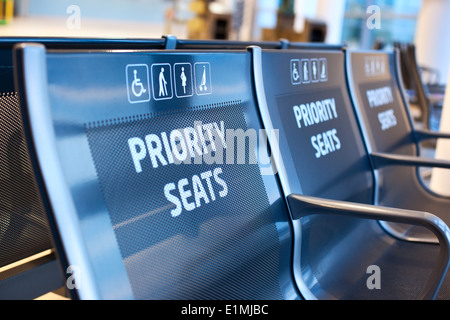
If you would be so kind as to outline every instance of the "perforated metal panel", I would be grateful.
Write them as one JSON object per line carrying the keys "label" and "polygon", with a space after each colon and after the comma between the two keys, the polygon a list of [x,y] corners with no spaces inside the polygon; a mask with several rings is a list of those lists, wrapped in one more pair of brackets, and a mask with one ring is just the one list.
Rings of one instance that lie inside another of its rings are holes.
{"label": "perforated metal panel", "polygon": [[[157,167],[153,167],[149,158],[142,162],[140,173],[135,172],[126,141],[131,137],[144,137],[192,126],[200,121],[204,124],[225,121],[227,129],[248,129],[241,102],[236,101],[186,109],[182,112],[168,112],[88,124],[86,129],[105,201],[134,294],[137,299],[151,298],[164,299],[282,299],[278,278],[279,272],[280,246],[277,230],[258,164],[229,164],[224,153],[216,158],[223,160],[208,164],[204,159],[200,164],[171,163],[164,158],[168,154],[162,153]],[[184,192],[190,189],[191,196],[183,199],[178,181],[185,181]],[[240,153],[249,155],[248,144],[246,150],[234,148],[234,158],[239,159]],[[167,194],[161,193],[172,182],[175,187]],[[182,198],[183,206],[176,200],[177,196]],[[191,209],[186,209],[189,201]]]}
{"label": "perforated metal panel", "polygon": [[[83,280],[78,293],[81,298],[128,299],[300,299],[292,274],[292,232],[288,213],[281,189],[268,161],[267,139],[257,111],[251,75],[251,55],[250,51],[210,52],[86,52],[44,51],[34,46],[33,53],[24,55],[25,60],[36,54],[46,63],[46,67],[25,74],[29,85],[46,81],[32,81],[33,75],[46,76],[48,83],[34,93],[48,92],[49,102],[37,94],[33,99],[37,103],[27,105],[30,128],[48,198],[52,207],[52,221],[60,231],[55,239],[68,265],[81,267]],[[154,134],[164,144],[164,131],[169,139],[172,132],[179,130],[192,147],[203,149],[203,144],[186,135],[198,128],[197,121],[206,126],[203,134],[207,145],[212,141],[206,128],[219,126],[221,132],[228,129],[254,132],[258,142],[241,150],[236,146],[235,160],[241,153],[247,157],[244,163],[224,164],[203,162],[189,165],[174,163],[164,154],[164,163],[156,154],[157,168],[152,163],[158,145],[148,147]],[[130,93],[137,97],[128,81],[130,66],[145,66],[148,75],[138,73],[138,79],[148,79],[148,95],[141,101],[130,99]],[[183,85],[177,82],[179,64],[191,65],[194,95],[177,96]],[[154,68],[163,64],[172,67],[172,75],[166,77],[170,94],[162,100],[158,89],[159,77],[154,77]],[[143,170],[138,172],[130,147],[130,139],[148,146],[135,151],[148,150],[146,157],[139,160]],[[208,92],[203,92],[203,75],[196,72],[196,65],[210,65]],[[264,159],[250,163],[251,153]],[[36,104],[46,110],[44,114],[38,114]],[[54,147],[47,144],[49,138]]]}
{"label": "perforated metal panel", "polygon": [[0,93],[0,267],[48,249],[52,248],[50,237],[50,232],[42,202],[40,198],[24,137],[18,97],[16,93]]}

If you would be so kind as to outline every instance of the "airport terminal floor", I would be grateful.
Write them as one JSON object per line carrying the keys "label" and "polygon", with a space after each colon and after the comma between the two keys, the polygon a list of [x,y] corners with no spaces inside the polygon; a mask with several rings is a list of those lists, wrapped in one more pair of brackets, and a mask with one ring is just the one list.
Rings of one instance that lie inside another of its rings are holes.
{"label": "airport terminal floor", "polygon": [[[182,300],[172,308],[179,315],[214,315],[265,316],[283,308],[270,301],[333,300],[450,300],[450,192],[450,145],[450,91],[446,85],[450,46],[442,42],[440,55],[424,50],[440,40],[423,34],[424,27],[450,28],[444,17],[450,6],[439,0],[423,0],[407,7],[355,0],[279,1],[156,1],[149,19],[140,13],[149,3],[131,4],[118,0],[109,13],[84,0],[76,4],[62,2],[54,7],[45,2],[5,0],[0,8],[0,300]],[[355,19],[364,26],[357,44],[347,40]],[[415,32],[401,30],[415,19]],[[271,29],[265,23],[270,11],[274,22]],[[430,11],[440,23],[428,24]],[[390,9],[389,24],[383,15]],[[395,27],[396,19],[408,21]],[[380,30],[390,37],[380,39]]]}

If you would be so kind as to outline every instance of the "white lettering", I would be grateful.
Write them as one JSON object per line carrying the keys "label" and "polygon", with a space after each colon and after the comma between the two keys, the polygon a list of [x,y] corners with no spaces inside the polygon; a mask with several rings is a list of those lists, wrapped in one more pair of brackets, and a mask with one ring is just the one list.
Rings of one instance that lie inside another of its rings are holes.
{"label": "white lettering", "polygon": [[183,179],[181,179],[178,183],[178,190],[180,194],[184,209],[188,211],[191,211],[195,209],[195,204],[193,203],[189,203],[187,200],[188,198],[192,196],[192,194],[191,190],[186,190],[183,188],[189,184],[187,177]]}
{"label": "white lettering", "polygon": [[82,278],[82,274],[81,269],[79,266],[71,265],[66,269],[66,273],[71,275],[67,277],[66,284],[67,288],[71,290],[76,289],[81,289]]}
{"label": "white lettering", "polygon": [[372,30],[373,29],[381,29],[381,9],[379,6],[375,5],[371,5],[367,8],[366,13],[371,14],[367,19],[366,24],[367,28]]}
{"label": "white lettering", "polygon": [[[136,172],[138,173],[142,172],[142,162],[148,155],[153,168],[158,168],[160,165],[165,166],[169,164],[185,162],[189,164],[192,157],[195,163],[201,163],[203,155],[208,154],[210,149],[214,151],[221,151],[227,147],[225,137],[225,127],[224,122],[203,124],[196,120],[193,127],[189,127],[173,130],[169,133],[161,132],[160,136],[152,133],[145,136],[145,141],[138,137],[133,137],[128,140],[128,144]],[[220,158],[221,153],[216,152],[215,158]],[[221,148],[218,148],[220,143]],[[209,149],[207,142],[209,142]]]}
{"label": "white lettering", "polygon": [[191,306],[191,304],[189,304],[188,307],[182,307],[181,312],[182,315],[208,315],[209,318],[213,317],[215,311],[215,307],[201,307]]}
{"label": "white lettering", "polygon": [[370,290],[377,289],[381,289],[381,271],[379,266],[375,265],[370,265],[367,269],[366,274],[371,274],[368,278],[366,282],[367,288]]}
{"label": "white lettering", "polygon": [[316,151],[315,155],[316,159],[341,149],[341,143],[337,135],[337,129],[332,129],[325,132],[315,135],[311,137],[311,143],[313,147]]}
{"label": "white lettering", "polygon": [[[228,186],[224,179],[219,176],[223,173],[222,168],[218,167],[211,171],[204,172],[199,175],[193,175],[190,181],[186,178],[179,180],[177,184],[171,182],[165,185],[164,190],[164,195],[168,201],[175,205],[175,209],[171,210],[172,217],[176,217],[180,215],[183,209],[187,211],[191,211],[202,206],[202,204],[207,204],[217,200],[216,193],[222,198],[226,197],[228,194]],[[218,190],[215,190],[218,186],[222,188]],[[174,194],[173,191],[178,191],[178,194]],[[193,198],[193,201],[188,201],[189,198]],[[206,188],[204,185],[206,182]]]}
{"label": "white lettering", "polygon": [[330,99],[325,99],[321,101],[312,102],[293,106],[292,109],[294,113],[295,120],[297,124],[298,128],[302,128],[302,122],[305,127],[324,122],[334,119],[338,117],[335,100],[334,97]]}
{"label": "white lettering", "polygon": [[395,116],[394,111],[391,109],[381,112],[378,114],[378,118],[381,125],[381,130],[385,131],[386,130],[391,128],[397,125],[397,120]]}
{"label": "white lettering", "polygon": [[372,108],[381,106],[389,104],[394,102],[392,91],[390,87],[386,86],[387,87],[384,87],[372,90],[368,90],[366,93],[368,99],[369,105]]}
{"label": "white lettering", "polygon": [[69,16],[66,21],[66,25],[68,29],[73,30],[77,30],[81,29],[81,10],[79,6],[77,5],[71,5],[67,7],[66,12]]}
{"label": "white lettering", "polygon": [[195,203],[197,208],[201,206],[201,200],[202,198],[205,204],[206,204],[210,203],[202,183],[200,179],[197,175],[192,176],[192,180],[194,195]]}
{"label": "white lettering", "polygon": [[161,132],[161,137],[163,141],[164,146],[168,161],[171,164],[175,163],[174,162],[173,156],[170,147],[166,132]]}
{"label": "white lettering", "polygon": [[222,173],[222,169],[220,168],[215,168],[213,172],[214,178],[217,184],[218,183],[223,189],[219,192],[219,196],[221,197],[225,197],[228,193],[228,188],[226,182],[218,176]]}
{"label": "white lettering", "polygon": [[174,183],[169,183],[165,185],[164,189],[164,193],[167,200],[174,204],[175,204],[176,208],[172,210],[171,209],[171,213],[172,217],[175,217],[181,214],[182,210],[182,205],[178,198],[170,193],[170,191],[175,190],[176,190],[176,187]]}
{"label": "white lettering", "polygon": [[298,128],[301,128],[301,120],[302,118],[300,108],[296,105],[294,105],[293,108],[294,113],[296,120]]}
{"label": "white lettering", "polygon": [[136,172],[139,173],[142,171],[142,167],[140,163],[140,161],[144,159],[146,156],[146,147],[144,141],[141,139],[136,137],[134,138],[130,138],[128,141],[129,148],[131,153]]}
{"label": "white lettering", "polygon": [[198,143],[199,139],[197,135],[197,131],[193,128],[192,127],[188,127],[184,129],[184,132],[186,140],[187,148],[189,151],[191,157],[195,157],[197,153],[197,155],[202,155],[202,151]]}
{"label": "white lettering", "polygon": [[162,147],[161,142],[158,136],[154,134],[150,134],[145,137],[145,139],[148,151],[149,154],[152,162],[152,166],[156,168],[158,167],[158,163],[157,159],[160,159],[159,160],[163,166],[167,165],[167,163],[165,159],[162,155]]}
{"label": "white lettering", "polygon": [[172,151],[173,154],[178,161],[182,162],[186,160],[188,155],[188,152],[186,144],[182,133],[178,130],[173,130],[170,134],[170,143]]}

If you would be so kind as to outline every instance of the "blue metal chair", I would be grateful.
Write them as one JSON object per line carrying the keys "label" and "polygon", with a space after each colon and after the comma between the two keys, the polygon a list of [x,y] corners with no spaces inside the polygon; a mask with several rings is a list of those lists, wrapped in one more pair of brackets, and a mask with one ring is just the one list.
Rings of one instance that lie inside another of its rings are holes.
{"label": "blue metal chair", "polygon": [[[254,155],[257,150],[236,144],[234,152],[219,154],[225,133],[240,131],[259,134],[261,126],[253,94],[250,53],[245,50],[216,51],[212,50],[143,51],[139,52],[113,51],[70,52],[53,50],[46,52],[45,47],[24,45],[17,50],[17,79],[25,109],[27,128],[41,183],[51,211],[51,220],[57,231],[55,241],[60,245],[62,261],[76,298],[87,299],[297,299],[301,297],[291,277],[292,232],[287,208],[274,175],[262,175],[259,163],[233,163],[233,158]],[[145,90],[132,90],[136,77]],[[233,148],[227,138],[227,151]],[[182,69],[187,79],[181,82]]]}
{"label": "blue metal chair", "polygon": [[[54,232],[56,247],[74,298],[87,299],[286,299],[317,298],[330,299],[436,297],[449,265],[449,229],[440,219],[428,213],[372,206],[372,173],[362,141],[355,140],[358,156],[345,155],[353,165],[336,166],[325,175],[307,176],[311,172],[322,173],[331,166],[319,169],[300,163],[287,167],[286,138],[280,133],[281,157],[277,157],[277,139],[268,120],[268,101],[289,99],[289,93],[296,95],[299,87],[291,81],[292,59],[302,57],[316,61],[316,74],[311,62],[309,81],[315,84],[325,58],[330,68],[325,72],[330,84],[340,83],[325,94],[319,87],[319,95],[333,93],[338,103],[347,102],[342,51],[333,47],[323,50],[318,46],[297,50],[293,44],[287,45],[293,50],[278,50],[287,43],[268,44],[262,56],[260,46],[246,50],[247,43],[237,43],[223,49],[223,43],[172,41],[169,50],[122,51],[118,50],[47,50],[41,45],[19,45],[15,52],[15,72],[32,162]],[[435,234],[441,245],[433,246],[396,241],[379,227],[377,219],[425,226]],[[388,287],[373,291],[367,285],[367,269],[375,264],[388,271]],[[350,130],[348,136],[339,130],[338,137],[351,137],[358,127],[352,117],[342,128]],[[421,272],[425,275],[412,284],[408,276]],[[330,118],[336,111],[330,100],[326,106]],[[296,67],[299,74],[304,70],[300,59]],[[406,249],[415,254],[405,259]],[[324,140],[316,135],[317,147]],[[300,142],[304,138],[297,134],[294,139]],[[334,140],[333,131],[325,137]],[[267,150],[266,135],[271,149]]]}
{"label": "blue metal chair", "polygon": [[[401,85],[398,55],[393,52],[380,52],[373,51],[365,52],[347,51],[346,56],[346,62],[349,88],[357,115],[372,163],[375,169],[377,194],[375,204],[432,212],[449,224],[450,220],[448,209],[450,205],[450,198],[435,193],[428,188],[419,171],[420,167],[433,167],[450,168],[450,162],[421,156],[420,142],[440,138],[450,138],[449,134],[431,131],[424,129],[415,129],[403,93]],[[435,242],[435,237],[426,230],[387,223],[385,227],[396,236],[411,240]]]}
{"label": "blue metal chair", "polygon": [[[325,46],[314,50],[297,49],[293,47],[289,50],[269,50],[253,49],[255,87],[265,129],[278,130],[279,138],[269,140],[273,152],[279,150],[274,156],[283,190],[290,206],[294,228],[294,273],[302,291],[319,298],[360,299],[386,299],[411,298],[419,296],[418,288],[426,285],[419,275],[430,274],[439,247],[427,244],[402,241],[386,232],[376,220],[386,221],[384,217],[367,215],[372,210],[382,210],[391,214],[389,221],[399,218],[394,213],[397,209],[373,206],[376,194],[375,181],[370,160],[352,105],[346,84],[344,53],[341,48]],[[380,290],[368,290],[366,269],[372,265],[379,267],[388,278]],[[294,70],[301,70],[299,78]],[[439,248],[445,250],[445,244]],[[376,219],[366,220],[361,217]]]}
{"label": "blue metal chair", "polygon": [[47,220],[46,208],[43,202],[39,186],[35,178],[35,172],[24,135],[22,118],[18,95],[14,85],[13,46],[18,43],[30,43],[37,42],[45,44],[48,48],[81,49],[85,50],[118,48],[135,50],[146,48],[163,49],[170,44],[169,37],[158,39],[96,39],[21,37],[5,37],[0,39],[0,198],[0,299],[32,299],[66,285],[55,252],[52,237],[52,231]]}

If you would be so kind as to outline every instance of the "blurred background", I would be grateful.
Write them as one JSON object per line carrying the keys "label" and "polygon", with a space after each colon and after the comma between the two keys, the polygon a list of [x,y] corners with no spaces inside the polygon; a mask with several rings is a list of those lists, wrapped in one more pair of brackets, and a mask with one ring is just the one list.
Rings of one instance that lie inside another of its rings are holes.
{"label": "blurred background", "polygon": [[[314,41],[325,40],[332,42],[339,42],[343,41],[369,47],[376,39],[413,41],[417,19],[422,5],[422,0],[293,0],[289,1],[275,0],[218,0],[214,1],[202,0],[84,0],[0,0],[0,2],[13,4],[14,18],[4,30],[0,29],[1,34],[46,35],[64,35],[118,37],[124,36],[131,37],[143,36],[150,37],[160,37],[162,33],[169,32],[181,38],[195,37],[208,38],[232,38],[244,40],[257,40],[274,36],[280,33],[295,40],[310,40],[299,35],[309,27],[316,28]],[[381,10],[382,27],[374,32],[364,27],[369,16],[366,9],[372,5],[378,5]],[[71,29],[66,27],[66,20],[77,6],[79,9],[80,25]],[[323,30],[319,30],[319,20],[325,24]]]}
{"label": "blurred background", "polygon": [[450,43],[442,36],[450,33],[450,0],[248,0],[86,0],[0,0],[0,36],[48,36],[79,37],[136,38],[159,38],[165,34],[171,34],[183,39],[221,39],[250,41],[259,40],[271,41],[283,38],[293,41],[336,43],[344,43],[349,47],[367,49],[371,48],[390,47],[396,42],[416,44],[418,63],[438,71],[440,81],[446,81],[449,67]]}

